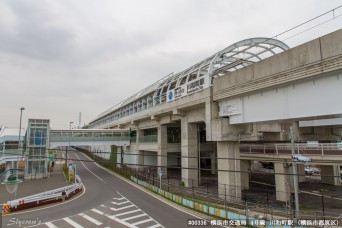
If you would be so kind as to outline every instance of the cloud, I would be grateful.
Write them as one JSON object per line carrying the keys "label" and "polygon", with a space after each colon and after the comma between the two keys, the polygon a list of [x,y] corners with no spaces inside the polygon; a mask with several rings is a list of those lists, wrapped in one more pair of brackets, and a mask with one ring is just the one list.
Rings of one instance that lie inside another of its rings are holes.
{"label": "cloud", "polygon": [[[104,0],[100,1],[90,0],[40,0],[2,0],[0,5],[0,105],[2,112],[0,116],[0,125],[17,126],[20,107],[25,105],[24,118],[51,118],[52,128],[69,128],[69,121],[78,122],[78,113],[82,112],[83,124],[88,122],[107,109],[172,72],[177,73],[191,66],[231,44],[243,39],[259,36],[272,36],[335,7],[340,4],[338,0],[332,1],[307,0],[301,1],[290,0],[283,4],[268,0],[257,1],[197,0],[167,0],[163,1],[155,0]],[[341,28],[341,17],[286,42],[293,46]]]}

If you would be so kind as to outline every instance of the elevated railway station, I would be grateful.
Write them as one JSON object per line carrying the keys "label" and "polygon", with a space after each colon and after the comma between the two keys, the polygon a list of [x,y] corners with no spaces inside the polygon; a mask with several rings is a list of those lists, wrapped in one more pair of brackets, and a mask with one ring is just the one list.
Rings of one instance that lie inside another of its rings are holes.
{"label": "elevated railway station", "polygon": [[[273,162],[276,194],[277,200],[286,202],[290,200],[289,188],[294,182],[287,176],[292,175],[292,165],[290,128],[294,130],[292,137],[295,142],[295,154],[310,157],[310,164],[319,165],[322,171],[321,182],[336,186],[341,184],[340,169],[342,162],[342,151],[340,145],[342,137],[342,107],[339,102],[342,95],[342,29],[292,48],[278,40],[266,38],[252,38],[235,43],[186,69],[178,73],[167,76],[100,114],[89,125],[89,129],[55,130],[50,129],[50,120],[29,119],[27,130],[21,133],[21,139],[10,137],[9,129],[1,128],[0,147],[0,163],[10,163],[13,168],[19,156],[25,163],[25,175],[39,174],[43,177],[46,173],[49,161],[48,150],[58,147],[79,146],[94,152],[103,152],[107,156],[116,147],[118,165],[125,165],[141,170],[147,167],[160,169],[163,178],[175,176],[187,187],[202,186],[204,178],[216,181],[218,195],[234,199],[241,199],[242,191],[249,188],[252,166],[257,161]],[[298,161],[297,171],[299,181],[305,181],[304,162]]]}
{"label": "elevated railway station", "polygon": [[[170,75],[142,90],[100,114],[89,124],[90,128],[131,130],[131,143],[120,148],[125,155],[124,162],[138,169],[148,166],[162,167],[163,179],[176,168],[182,171],[178,174],[187,187],[201,185],[201,179],[206,175],[211,175],[217,179],[218,192],[235,199],[240,198],[242,189],[248,189],[252,161],[270,160],[274,163],[277,194],[277,200],[287,201],[289,196],[286,192],[288,183],[286,176],[291,173],[291,154],[263,153],[254,154],[244,151],[248,145],[279,144],[290,143],[289,127],[294,129],[294,142],[304,144],[311,141],[335,144],[341,140],[342,132],[342,108],[339,104],[342,96],[342,29],[332,33],[292,48],[278,40],[266,38],[252,38],[235,43],[186,69],[178,73]],[[334,150],[334,159],[328,159],[329,154],[325,149],[323,154],[313,155],[315,164],[320,164],[327,178],[322,175],[322,182],[338,185],[342,182],[337,174],[342,160],[342,150]],[[298,174],[304,173],[304,163],[298,166]],[[110,146],[102,146],[102,151],[110,151]],[[100,148],[95,146],[89,150],[97,150]]]}

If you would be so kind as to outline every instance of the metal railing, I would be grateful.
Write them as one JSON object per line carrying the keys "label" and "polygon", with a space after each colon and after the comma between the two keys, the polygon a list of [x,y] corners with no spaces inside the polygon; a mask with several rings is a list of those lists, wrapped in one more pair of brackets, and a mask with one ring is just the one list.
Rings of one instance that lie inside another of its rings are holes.
{"label": "metal railing", "polygon": [[[195,187],[185,187],[180,184],[172,182],[168,179],[161,179],[156,175],[150,176],[132,169],[125,167],[125,172],[126,176],[128,173],[136,178],[160,189],[176,195],[178,195],[185,199],[189,199],[195,202],[203,203],[209,206],[212,206],[237,213],[247,216],[251,216],[268,220],[279,219],[294,219],[295,215],[294,208],[282,207],[277,206],[264,202],[254,201],[246,197],[245,193],[236,198],[236,195],[230,195],[225,191],[220,194],[203,189],[199,189]],[[342,221],[342,214],[336,211],[320,210],[301,210],[298,216],[299,219],[324,220],[337,220],[340,225]]]}
{"label": "metal railing", "polygon": [[148,142],[158,142],[158,136],[156,135],[141,135],[143,136],[139,136],[139,142],[145,143]]}
{"label": "metal railing", "polygon": [[27,208],[26,205],[34,205],[39,206],[40,202],[52,201],[50,202],[52,202],[60,200],[64,200],[70,196],[78,190],[82,190],[83,186],[82,182],[79,176],[77,174],[76,179],[76,183],[67,186],[52,190],[28,196],[10,201],[7,202],[11,209],[21,209],[17,207]]}
{"label": "metal railing", "polygon": [[[320,156],[342,156],[342,144],[338,143],[319,143],[315,144],[295,143],[295,150],[297,154],[313,155]],[[277,154],[275,155],[284,154],[291,154],[291,144],[290,143],[286,144],[240,144],[240,153],[259,154]]]}
{"label": "metal railing", "polygon": [[77,141],[75,142],[82,141],[80,142],[91,141],[128,141],[130,140],[129,136],[89,136],[54,136],[50,138],[50,142],[72,142]]}

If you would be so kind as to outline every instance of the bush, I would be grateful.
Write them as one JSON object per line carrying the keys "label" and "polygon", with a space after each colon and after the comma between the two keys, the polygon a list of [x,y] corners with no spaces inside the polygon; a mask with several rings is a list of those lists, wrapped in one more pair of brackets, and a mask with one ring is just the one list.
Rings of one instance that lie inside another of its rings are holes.
{"label": "bush", "polygon": [[[69,172],[69,170],[66,164],[64,164],[62,168],[64,174],[67,182],[69,181],[69,175],[68,177],[69,173],[68,170]],[[72,172],[70,175],[70,181],[73,182],[73,177],[74,179]]]}

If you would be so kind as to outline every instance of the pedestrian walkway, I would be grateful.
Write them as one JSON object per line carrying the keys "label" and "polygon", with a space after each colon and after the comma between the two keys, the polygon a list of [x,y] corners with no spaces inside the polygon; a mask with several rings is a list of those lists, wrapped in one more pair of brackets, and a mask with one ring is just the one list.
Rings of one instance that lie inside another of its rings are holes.
{"label": "pedestrian walkway", "polygon": [[[68,184],[65,179],[62,170],[62,162],[55,162],[55,166],[54,167],[53,172],[49,173],[47,177],[46,178],[36,179],[35,179],[33,175],[31,180],[31,178],[23,180],[23,182],[19,184],[16,195],[16,199],[31,195],[47,191],[66,186]],[[15,199],[15,193],[11,194],[7,192],[4,185],[0,185],[0,204],[4,203],[11,200]]]}
{"label": "pedestrian walkway", "polygon": [[101,205],[83,213],[44,223],[34,227],[44,228],[47,227],[49,228],[60,227],[66,228],[73,227],[81,228],[84,227],[127,227],[133,228],[137,227],[144,228],[162,228],[164,227],[127,199],[120,194],[119,194],[109,202],[103,205]]}

